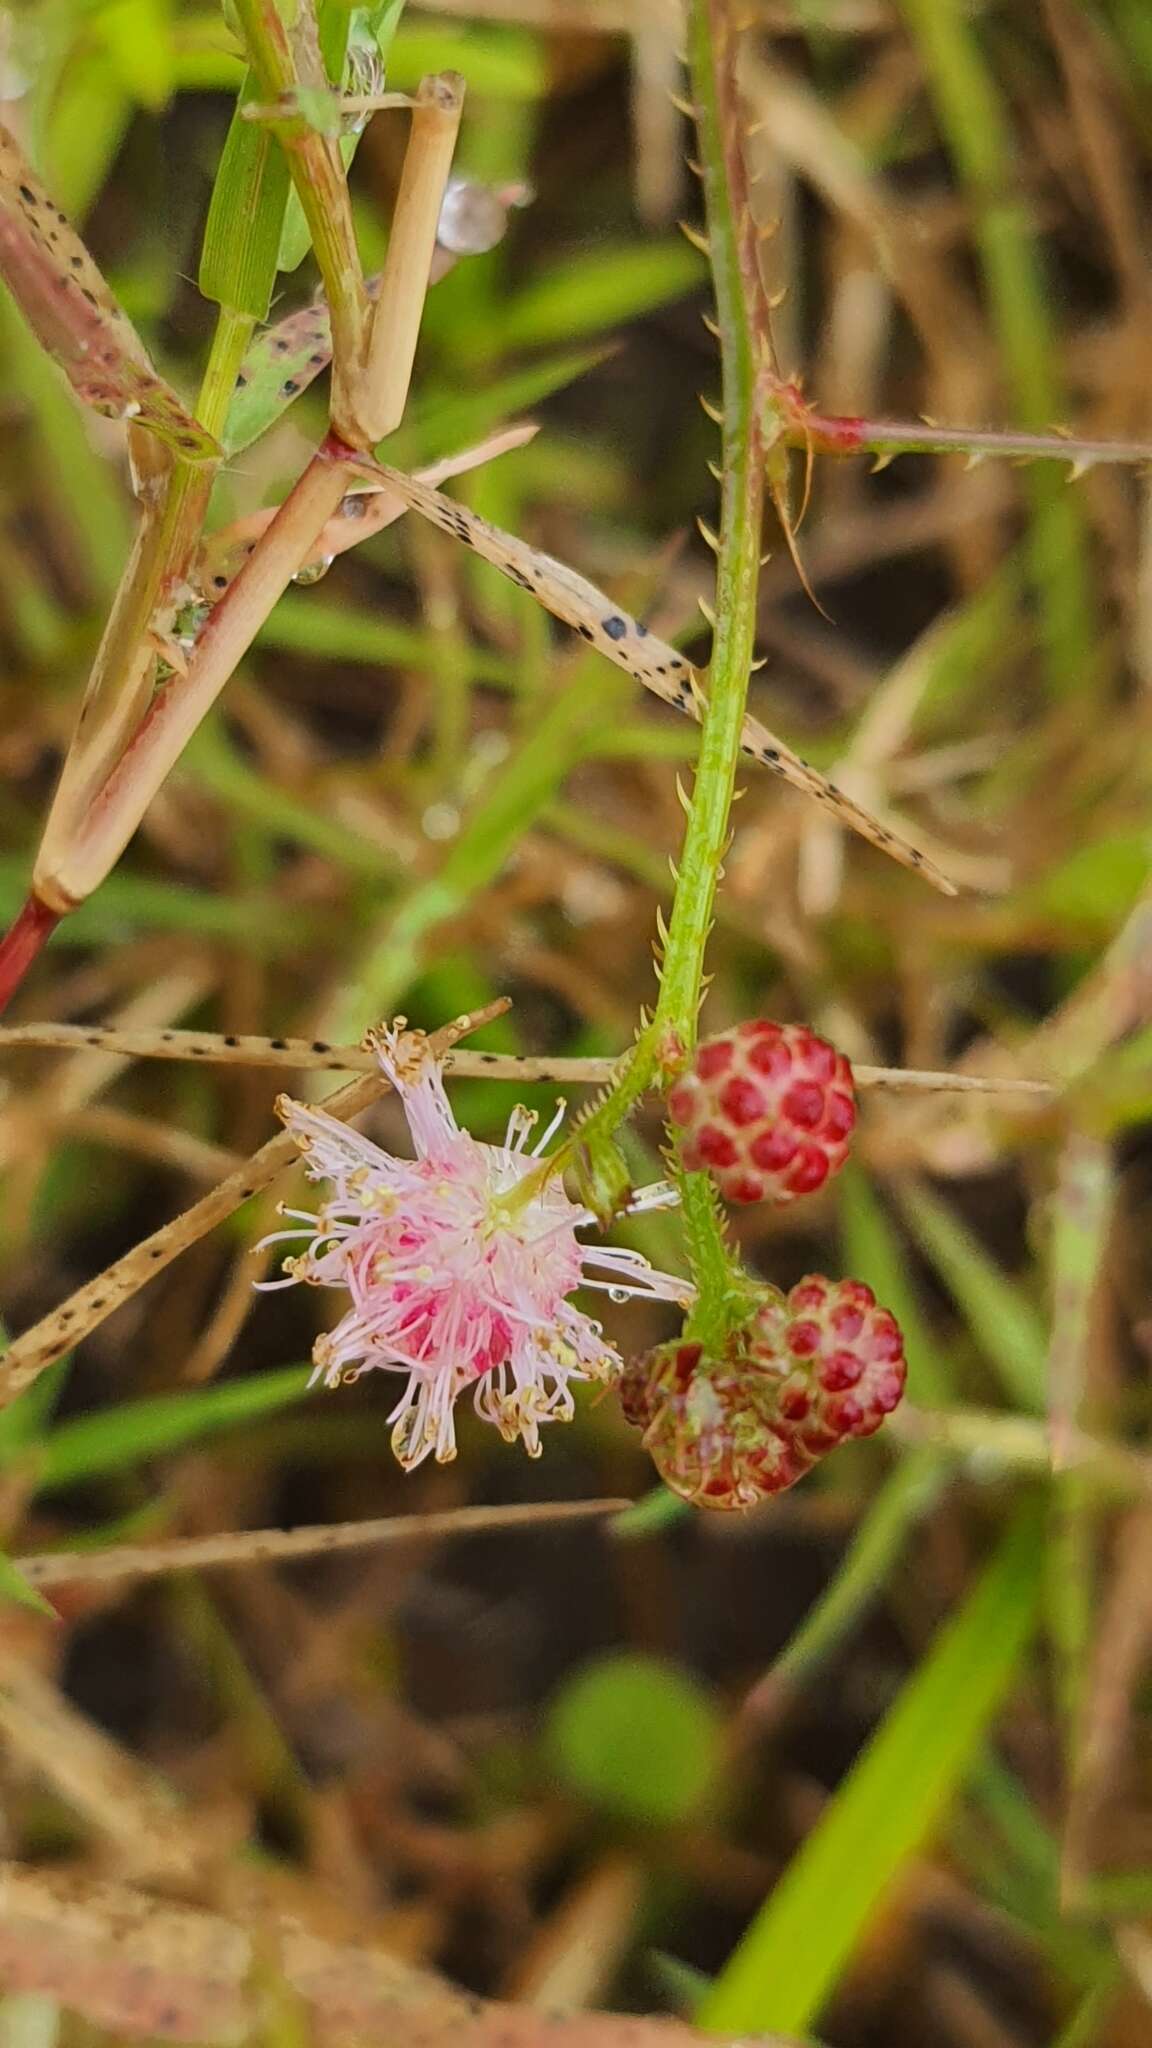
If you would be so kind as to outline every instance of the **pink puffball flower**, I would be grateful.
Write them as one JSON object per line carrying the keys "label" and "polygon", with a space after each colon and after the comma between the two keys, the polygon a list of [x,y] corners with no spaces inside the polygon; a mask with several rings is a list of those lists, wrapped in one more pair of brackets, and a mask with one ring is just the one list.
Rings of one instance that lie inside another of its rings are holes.
{"label": "pink puffball flower", "polygon": [[[348,1290],[352,1305],[334,1328],[316,1341],[313,1378],[332,1388],[378,1368],[407,1375],[405,1389],[391,1414],[393,1451],[403,1467],[413,1469],[432,1452],[440,1463],[456,1456],[454,1408],[458,1395],[473,1385],[477,1412],[511,1442],[519,1437],[531,1457],[540,1455],[540,1425],[573,1418],[572,1380],[612,1381],[622,1362],[596,1323],[567,1300],[576,1287],[601,1288],[617,1301],[633,1295],[687,1302],[692,1292],[689,1282],[654,1270],[636,1251],[581,1243],[576,1231],[596,1220],[589,1210],[570,1200],[556,1177],[515,1196],[560,1122],[563,1105],[533,1151],[525,1149],[535,1119],[521,1107],[513,1110],[503,1145],[482,1144],[458,1126],[426,1037],[398,1022],[368,1040],[403,1103],[416,1157],[400,1159],[321,1111],[281,1096],[276,1109],[304,1155],[310,1178],[331,1181],[334,1193],[318,1214],[288,1211],[298,1225],[263,1242],[308,1237],[307,1249],[286,1259],[281,1287],[298,1281]],[[659,1185],[636,1196],[633,1208],[657,1206],[675,1197]]]}

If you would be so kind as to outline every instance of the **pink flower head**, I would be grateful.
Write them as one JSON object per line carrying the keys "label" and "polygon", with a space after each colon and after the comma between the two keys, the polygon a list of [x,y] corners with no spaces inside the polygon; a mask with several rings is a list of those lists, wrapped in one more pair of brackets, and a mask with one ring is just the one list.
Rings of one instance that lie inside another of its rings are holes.
{"label": "pink flower head", "polygon": [[[309,1237],[307,1250],[285,1260],[286,1281],[345,1288],[352,1304],[335,1328],[316,1341],[314,1377],[333,1387],[378,1367],[407,1374],[407,1385],[391,1415],[393,1451],[407,1470],[433,1452],[440,1463],[455,1457],[454,1403],[465,1387],[475,1385],[475,1409],[511,1442],[520,1436],[530,1456],[540,1455],[539,1425],[573,1417],[571,1380],[616,1378],[622,1362],[597,1325],[566,1298],[579,1286],[602,1288],[614,1299],[642,1295],[685,1302],[692,1295],[688,1282],[653,1270],[641,1255],[623,1248],[585,1246],[575,1233],[596,1218],[569,1198],[556,1177],[517,1199],[516,1191],[560,1123],[563,1105],[532,1152],[525,1147],[535,1119],[521,1107],[513,1110],[503,1145],[482,1144],[456,1124],[438,1064],[422,1033],[403,1030],[403,1019],[369,1040],[403,1102],[416,1158],[399,1159],[325,1113],[281,1096],[277,1111],[305,1156],[310,1177],[332,1181],[334,1194],[317,1215],[288,1211],[300,1226],[264,1241]],[[636,1197],[636,1209],[666,1201],[670,1192],[659,1186]]]}

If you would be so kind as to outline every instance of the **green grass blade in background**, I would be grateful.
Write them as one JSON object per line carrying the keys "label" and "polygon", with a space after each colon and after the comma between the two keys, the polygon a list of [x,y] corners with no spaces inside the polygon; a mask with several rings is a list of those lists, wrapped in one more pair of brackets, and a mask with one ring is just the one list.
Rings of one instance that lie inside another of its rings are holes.
{"label": "green grass blade in background", "polygon": [[1043,1520],[1033,1504],[1020,1511],[965,1605],[940,1633],[712,1987],[696,2017],[699,2025],[716,2032],[802,2031],[815,2022],[890,1887],[943,1817],[1010,1686],[1037,1621],[1043,1570]]}
{"label": "green grass blade in background", "polygon": [[169,0],[114,0],[99,10],[99,27],[103,44],[119,81],[138,104],[157,113],[172,94],[174,79],[172,21],[173,10]]}
{"label": "green grass blade in background", "polygon": [[509,300],[501,316],[502,347],[554,345],[591,335],[636,318],[703,285],[707,272],[699,255],[683,239],[601,248],[547,271]]}
{"label": "green grass blade in background", "polygon": [[[258,322],[266,319],[276,275],[278,256],[290,185],[287,158],[268,126],[243,118],[242,107],[259,99],[258,84],[249,74],[241,90],[217,172],[205,228],[198,282],[201,293],[221,306]],[[243,223],[243,232],[237,233],[237,223]]]}
{"label": "green grass blade in background", "polygon": [[923,1448],[900,1459],[861,1515],[834,1575],[772,1665],[765,1683],[789,1690],[809,1683],[818,1667],[832,1655],[881,1594],[915,1528],[927,1518],[947,1484],[948,1472],[937,1450]]}
{"label": "green grass blade in background", "polygon": [[533,106],[545,96],[547,77],[545,49],[538,39],[524,35],[511,25],[481,23],[431,23],[423,20],[405,27],[396,35],[388,68],[388,89],[413,92],[424,75],[445,70],[459,70],[466,76],[470,100],[493,99]]}
{"label": "green grass blade in background", "polygon": [[1047,1340],[1043,1320],[1023,1293],[1023,1283],[1008,1278],[951,1209],[921,1186],[900,1190],[900,1204],[914,1235],[955,1298],[985,1356],[997,1372],[1006,1394],[1019,1408],[1032,1413],[1045,1412]]}
{"label": "green grass blade in background", "polygon": [[612,1536],[625,1541],[640,1539],[655,1535],[685,1519],[693,1512],[690,1504],[660,1484],[646,1492],[632,1505],[613,1518],[609,1526]]}
{"label": "green grass blade in background", "polygon": [[29,1583],[6,1553],[0,1551],[0,1612],[6,1602],[26,1608],[54,1620],[58,1619],[56,1611],[38,1589]]}
{"label": "green grass blade in background", "polygon": [[[66,1358],[47,1371],[16,1401],[0,1412],[0,1465],[13,1456],[35,1437],[40,1423],[47,1418],[69,1368],[69,1362]],[[41,1593],[26,1580],[7,1553],[0,1550],[0,1607],[6,1601],[56,1619],[56,1611]],[[8,1348],[9,1338],[6,1328],[0,1323],[0,1356]]]}
{"label": "green grass blade in background", "polygon": [[[972,17],[960,0],[901,0],[902,9],[924,66],[938,118],[974,215],[974,233],[1015,424],[1045,431],[1064,420],[1066,407],[1047,275],[1037,227],[1023,196],[1026,189],[1001,91],[986,58],[986,25]],[[1049,464],[1030,467],[1023,482],[1030,510],[1029,571],[1037,596],[1049,676],[1058,691],[1082,690],[1090,674],[1094,650],[1093,605],[1083,512],[1061,473]]]}
{"label": "green grass blade in background", "polygon": [[[0,1411],[0,1469],[45,1435],[52,1411],[62,1392],[70,1367],[70,1355],[46,1370],[15,1400]],[[7,1349],[7,1335],[0,1350]]]}
{"label": "green grass blade in background", "polygon": [[[284,905],[255,891],[248,893],[201,890],[179,882],[120,870],[64,924],[57,943],[62,946],[87,946],[96,943],[121,943],[143,931],[154,930],[233,940],[262,955],[299,948],[315,935],[318,922],[295,907]],[[24,862],[0,855],[0,918],[11,919],[17,912],[28,875]]]}
{"label": "green grass blade in background", "polygon": [[387,442],[387,461],[402,468],[438,459],[467,446],[571,384],[604,360],[607,351],[603,348],[557,354],[486,381],[481,388],[425,391],[413,401],[407,421]]}
{"label": "green grass blade in background", "polygon": [[187,1447],[220,1430],[256,1421],[300,1399],[307,1390],[309,1367],[296,1366],[235,1381],[129,1403],[61,1425],[34,1453],[37,1480],[40,1488],[58,1487],[128,1467],[137,1461]]}

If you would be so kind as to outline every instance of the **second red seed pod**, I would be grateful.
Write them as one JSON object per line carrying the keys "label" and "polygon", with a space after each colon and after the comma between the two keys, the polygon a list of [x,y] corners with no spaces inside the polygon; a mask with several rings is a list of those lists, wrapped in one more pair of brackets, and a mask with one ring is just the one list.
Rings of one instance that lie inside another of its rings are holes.
{"label": "second red seed pod", "polygon": [[736,1203],[771,1201],[782,1204],[818,1190],[845,1162],[857,1115],[852,1070],[847,1058],[805,1026],[785,1025],[763,1019],[749,1021],[699,1043],[690,1067],[669,1092],[667,1107],[685,1167],[709,1172],[724,1198]]}

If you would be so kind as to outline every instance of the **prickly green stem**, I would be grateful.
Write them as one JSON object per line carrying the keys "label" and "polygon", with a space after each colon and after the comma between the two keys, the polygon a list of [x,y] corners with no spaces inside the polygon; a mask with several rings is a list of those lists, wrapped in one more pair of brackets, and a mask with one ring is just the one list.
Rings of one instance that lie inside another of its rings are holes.
{"label": "prickly green stem", "polygon": [[668,1175],[679,1189],[681,1218],[692,1277],[697,1290],[697,1300],[685,1323],[684,1336],[702,1343],[707,1354],[717,1357],[730,1333],[749,1321],[758,1290],[743,1271],[727,1237],[718,1194],[707,1174],[685,1173],[672,1163]]}
{"label": "prickly green stem", "polygon": [[[678,1072],[696,1039],[707,941],[725,853],[755,634],[765,470],[757,407],[757,359],[745,290],[750,289],[742,212],[743,176],[736,119],[731,26],[722,0],[691,0],[688,29],[690,79],[698,126],[700,164],[722,360],[722,487],[712,655],[708,673],[708,701],[662,964],[658,1004],[617,1084],[576,1129],[568,1147],[547,1164],[567,1163],[579,1144],[592,1151],[615,1131],[645,1088]],[[685,1175],[681,1187],[688,1251],[702,1302],[696,1314],[721,1328],[727,1324],[731,1296],[741,1285],[710,1188],[700,1175]]]}
{"label": "prickly green stem", "polygon": [[722,496],[712,656],[708,673],[709,698],[664,956],[660,993],[652,1029],[658,1041],[675,1036],[688,1048],[694,1041],[703,986],[704,955],[727,839],[749,675],[754,654],[764,478],[763,458],[756,416],[756,367],[741,274],[738,225],[732,208],[726,151],[737,143],[730,124],[722,120],[720,74],[730,67],[730,26],[717,0],[694,0],[689,12],[689,60],[698,123],[703,187],[721,347],[722,377]]}

